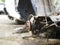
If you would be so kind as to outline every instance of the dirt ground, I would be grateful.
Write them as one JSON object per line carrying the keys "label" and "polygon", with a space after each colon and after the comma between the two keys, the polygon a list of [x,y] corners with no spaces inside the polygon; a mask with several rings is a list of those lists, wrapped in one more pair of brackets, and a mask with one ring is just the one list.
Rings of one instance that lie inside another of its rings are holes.
{"label": "dirt ground", "polygon": [[24,27],[24,25],[20,25],[19,23],[19,25],[17,24],[13,21],[9,20],[7,16],[5,15],[0,15],[0,45],[60,45],[60,39],[49,39],[47,43],[47,39],[37,37],[37,38],[30,37],[28,38],[23,39],[21,36],[21,34],[11,34],[16,31],[13,29],[15,29],[19,27]]}

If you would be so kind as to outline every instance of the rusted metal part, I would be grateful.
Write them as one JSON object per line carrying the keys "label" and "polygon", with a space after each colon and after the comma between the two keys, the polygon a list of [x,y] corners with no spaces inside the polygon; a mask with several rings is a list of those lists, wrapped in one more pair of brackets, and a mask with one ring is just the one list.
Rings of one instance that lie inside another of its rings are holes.
{"label": "rusted metal part", "polygon": [[28,21],[27,19],[25,26],[26,24],[26,30],[29,31],[30,31],[31,27],[30,24],[30,20],[33,16],[31,13],[29,17],[28,16]]}
{"label": "rusted metal part", "polygon": [[26,22],[26,30],[29,31],[30,31],[30,21],[28,19]]}

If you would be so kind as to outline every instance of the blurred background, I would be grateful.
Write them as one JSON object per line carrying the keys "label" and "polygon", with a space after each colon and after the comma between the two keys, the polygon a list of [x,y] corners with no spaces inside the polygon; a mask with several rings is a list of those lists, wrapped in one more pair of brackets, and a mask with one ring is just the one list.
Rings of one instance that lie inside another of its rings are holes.
{"label": "blurred background", "polygon": [[[0,0],[0,45],[60,45],[60,39],[49,39],[49,41],[47,42],[47,39],[43,38],[41,39],[37,37],[37,38],[22,39],[20,34],[12,34],[14,32],[18,30],[15,30],[15,29],[20,29],[20,27],[25,27],[25,24],[19,24],[19,23],[16,23],[21,21],[18,21],[16,22],[15,20],[10,20],[10,19],[13,19],[13,16],[12,17],[7,13],[7,11],[6,11],[6,7],[5,7],[5,0]],[[43,4],[41,3],[42,0],[40,0],[40,2],[35,0],[31,0],[33,4],[32,6],[33,6],[34,10],[36,14],[43,14],[44,13]],[[57,9],[60,9],[59,6],[60,6],[60,0],[51,0],[52,1],[53,5],[50,5],[50,7],[48,6],[48,4],[46,4],[46,8],[48,8],[47,11],[49,14],[50,12],[48,12],[49,8],[51,8],[51,10],[53,10],[53,7]],[[24,11],[23,14],[25,13],[25,11],[27,12],[25,9],[27,8],[25,7],[24,10],[21,11],[21,12]],[[32,10],[29,9],[29,7],[28,7],[28,11],[34,12]],[[41,5],[41,6],[37,6],[37,5]],[[40,3],[38,4],[38,2]],[[41,7],[41,9],[39,7]],[[17,3],[18,1],[16,2]],[[17,1],[15,0],[15,1]],[[59,5],[57,6],[57,5]],[[39,11],[41,11],[39,12]],[[47,0],[46,0],[47,1]],[[49,0],[50,1],[50,0]],[[35,2],[34,2],[35,1]],[[51,3],[51,2],[50,2]],[[25,4],[25,3],[24,3]],[[35,5],[36,4],[36,5]],[[16,5],[15,5],[16,6]],[[22,7],[23,7],[23,6]],[[49,7],[49,8],[48,8]],[[57,7],[57,8],[56,7]],[[43,11],[42,11],[43,10]],[[16,11],[17,12],[17,11]],[[16,15],[17,16],[17,15]],[[19,16],[18,16],[19,17]],[[60,36],[60,35],[59,36]]]}

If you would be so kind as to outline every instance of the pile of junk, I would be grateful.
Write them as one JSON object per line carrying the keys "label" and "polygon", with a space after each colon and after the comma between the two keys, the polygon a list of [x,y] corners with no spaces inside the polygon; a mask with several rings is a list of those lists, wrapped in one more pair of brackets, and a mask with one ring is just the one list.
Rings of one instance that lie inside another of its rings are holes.
{"label": "pile of junk", "polygon": [[6,0],[5,3],[5,7],[8,13],[8,17],[13,20],[14,19],[16,20],[14,21],[20,22],[18,21],[22,21],[26,22],[26,28],[27,30],[32,32],[33,35],[40,36],[43,34],[46,36],[44,37],[51,37],[55,38],[56,37],[60,38],[59,36],[60,34],[60,0]]}

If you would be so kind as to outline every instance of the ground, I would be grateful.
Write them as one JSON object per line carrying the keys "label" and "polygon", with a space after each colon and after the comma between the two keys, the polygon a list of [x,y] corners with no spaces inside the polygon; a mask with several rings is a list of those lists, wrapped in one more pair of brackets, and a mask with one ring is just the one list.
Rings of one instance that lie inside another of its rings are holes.
{"label": "ground", "polygon": [[20,25],[19,23],[19,25],[14,22],[16,21],[12,21],[8,19],[7,15],[0,15],[0,45],[60,45],[59,42],[60,44],[60,40],[58,39],[49,39],[47,43],[47,39],[37,37],[37,38],[30,37],[25,39],[22,38],[20,34],[13,34],[13,32],[17,31],[15,29],[19,27],[24,27],[26,25]]}

